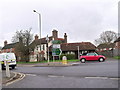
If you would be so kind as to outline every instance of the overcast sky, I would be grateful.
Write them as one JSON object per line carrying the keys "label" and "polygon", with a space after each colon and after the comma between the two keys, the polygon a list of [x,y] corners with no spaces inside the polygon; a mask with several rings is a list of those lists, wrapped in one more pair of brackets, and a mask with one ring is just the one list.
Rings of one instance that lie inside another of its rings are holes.
{"label": "overcast sky", "polygon": [[34,35],[39,34],[38,21],[38,14],[34,13],[33,11],[34,9],[40,13],[41,13],[42,17],[42,37],[46,37],[48,33],[49,37],[50,36],[52,35],[52,31],[53,29],[57,29],[59,34],[59,37],[63,38],[64,33],[67,33],[68,37],[68,42],[84,42],[89,41],[93,43],[95,39],[99,38],[99,35],[104,31],[111,30],[117,32],[118,32],[118,1],[120,0],[0,0],[0,46],[4,46],[4,41],[7,40],[9,44],[17,29],[18,30],[22,30],[28,29],[32,26],[32,32]]}

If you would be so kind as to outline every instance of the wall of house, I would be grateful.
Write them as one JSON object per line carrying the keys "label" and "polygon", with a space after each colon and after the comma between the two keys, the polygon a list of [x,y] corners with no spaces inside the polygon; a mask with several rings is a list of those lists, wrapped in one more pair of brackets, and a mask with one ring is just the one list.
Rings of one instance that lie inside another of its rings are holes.
{"label": "wall of house", "polygon": [[[29,56],[30,58],[30,62],[38,61],[40,58],[40,45],[37,45],[35,48],[33,53]],[[46,44],[42,44],[41,46],[41,50],[45,53],[44,54],[42,57],[42,61],[43,59],[47,60],[47,51]]]}
{"label": "wall of house", "polygon": [[113,55],[116,56],[120,56],[120,49],[117,48],[113,50]]}
{"label": "wall of house", "polygon": [[116,42],[115,45],[115,49],[113,51],[114,56],[120,56],[120,41],[118,42]]}

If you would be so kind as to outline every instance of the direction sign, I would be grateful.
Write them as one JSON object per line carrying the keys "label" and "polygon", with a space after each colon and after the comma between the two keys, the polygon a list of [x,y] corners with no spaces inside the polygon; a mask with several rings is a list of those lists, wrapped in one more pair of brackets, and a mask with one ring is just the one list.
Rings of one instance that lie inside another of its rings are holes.
{"label": "direction sign", "polygon": [[59,56],[62,52],[60,48],[53,48],[52,51],[52,56]]}
{"label": "direction sign", "polygon": [[53,48],[60,48],[60,44],[53,44]]}
{"label": "direction sign", "polygon": [[61,44],[61,41],[59,40],[55,40],[51,42],[54,44]]}

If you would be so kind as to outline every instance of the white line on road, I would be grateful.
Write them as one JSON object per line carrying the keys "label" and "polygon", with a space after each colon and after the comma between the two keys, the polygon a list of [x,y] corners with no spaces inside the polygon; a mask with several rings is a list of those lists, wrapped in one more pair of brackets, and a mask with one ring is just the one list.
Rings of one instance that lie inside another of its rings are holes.
{"label": "white line on road", "polygon": [[115,80],[119,80],[120,78],[111,78],[109,79]]}
{"label": "white line on road", "polygon": [[63,77],[65,76],[60,76],[52,75],[48,75],[48,77]]}
{"label": "white line on road", "polygon": [[86,77],[84,78],[95,79],[108,79],[108,77]]}
{"label": "white line on road", "polygon": [[110,79],[115,80],[119,80],[120,78],[116,78],[104,77],[85,77],[83,78],[90,79]]}
{"label": "white line on road", "polygon": [[27,74],[25,75],[32,76],[36,76],[38,75],[32,74]]}
{"label": "white line on road", "polygon": [[[26,75],[22,73],[17,73],[21,76],[17,79],[12,81],[5,84],[5,86],[7,86],[13,83],[21,80],[25,78]],[[14,73],[16,73],[15,71]]]}
{"label": "white line on road", "polygon": [[[83,77],[86,79],[110,79],[115,80],[119,80],[120,78],[116,78],[104,77],[96,77],[98,76],[94,77],[90,76],[92,77]],[[66,76],[54,75],[49,75],[47,76],[53,78],[57,77],[62,78]],[[25,75],[32,76],[36,76],[38,75],[32,74],[27,74]]]}

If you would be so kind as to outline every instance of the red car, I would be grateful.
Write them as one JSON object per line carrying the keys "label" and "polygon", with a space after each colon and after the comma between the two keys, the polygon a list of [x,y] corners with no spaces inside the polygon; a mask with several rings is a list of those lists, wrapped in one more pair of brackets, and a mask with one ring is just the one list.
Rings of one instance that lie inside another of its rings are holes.
{"label": "red car", "polygon": [[97,53],[88,53],[85,55],[80,56],[80,61],[83,63],[85,63],[85,61],[97,60],[101,62],[105,61],[106,57],[102,55],[98,55]]}

